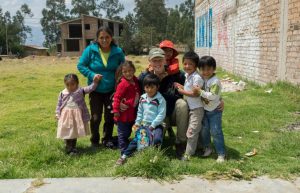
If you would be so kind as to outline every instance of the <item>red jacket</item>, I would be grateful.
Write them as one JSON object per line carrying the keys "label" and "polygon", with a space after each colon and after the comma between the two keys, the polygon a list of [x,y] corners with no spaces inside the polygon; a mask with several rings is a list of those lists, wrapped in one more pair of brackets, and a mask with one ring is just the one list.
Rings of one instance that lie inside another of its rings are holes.
{"label": "red jacket", "polygon": [[[116,91],[114,95],[113,102],[113,112],[116,113],[120,113],[120,117],[116,120],[114,121],[127,122],[134,122],[136,118],[136,109],[134,105],[136,96],[136,93],[138,93],[138,100],[141,94],[138,80],[134,75],[133,79],[135,84],[131,84],[128,80],[123,77],[121,78],[120,82],[117,86]],[[120,105],[121,101],[129,107],[126,111],[122,112],[120,112]]]}
{"label": "red jacket", "polygon": [[179,71],[179,60],[177,58],[173,58],[169,61],[167,61],[167,67],[168,65],[167,70],[167,71],[169,75],[177,74]]}

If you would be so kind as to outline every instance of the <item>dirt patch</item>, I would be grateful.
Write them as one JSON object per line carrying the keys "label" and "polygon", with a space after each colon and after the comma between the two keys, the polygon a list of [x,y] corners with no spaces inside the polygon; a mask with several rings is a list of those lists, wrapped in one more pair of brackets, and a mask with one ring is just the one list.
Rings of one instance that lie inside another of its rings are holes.
{"label": "dirt patch", "polygon": [[300,122],[295,122],[297,123],[293,123],[289,125],[282,129],[280,130],[285,131],[296,131],[300,132]]}
{"label": "dirt patch", "polygon": [[243,81],[242,80],[238,81],[238,82],[228,77],[226,78],[225,78],[221,80],[222,88],[222,92],[239,92],[244,90],[246,85],[247,84]]}

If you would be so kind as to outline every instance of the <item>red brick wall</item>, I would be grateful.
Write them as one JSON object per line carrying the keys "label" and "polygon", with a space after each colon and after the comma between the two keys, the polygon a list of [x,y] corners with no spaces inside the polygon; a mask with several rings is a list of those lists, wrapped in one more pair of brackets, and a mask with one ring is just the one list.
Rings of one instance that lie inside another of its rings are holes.
{"label": "red brick wall", "polygon": [[[197,0],[195,10],[195,50],[200,56],[207,55],[211,55],[215,57],[218,65],[226,70],[242,76],[245,78],[261,83],[274,82],[278,80],[286,80],[296,84],[300,83],[300,0],[290,0],[285,4],[286,1],[274,0],[263,0],[259,1],[249,0]],[[206,31],[209,31],[209,20],[207,13],[211,7],[212,13],[212,21],[211,44],[201,44],[202,40],[199,36],[204,37],[205,40],[210,38],[209,32],[203,34],[199,27],[201,22],[207,27]],[[204,20],[200,22],[198,18],[202,18],[207,16]],[[286,9],[287,15],[283,14]]]}

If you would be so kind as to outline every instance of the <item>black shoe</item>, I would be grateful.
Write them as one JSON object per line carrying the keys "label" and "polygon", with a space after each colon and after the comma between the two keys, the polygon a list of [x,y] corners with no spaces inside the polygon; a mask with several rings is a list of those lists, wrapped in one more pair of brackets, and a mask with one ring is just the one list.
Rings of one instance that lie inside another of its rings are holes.
{"label": "black shoe", "polygon": [[109,141],[105,143],[105,147],[110,149],[114,149],[115,147],[114,143],[110,141]]}

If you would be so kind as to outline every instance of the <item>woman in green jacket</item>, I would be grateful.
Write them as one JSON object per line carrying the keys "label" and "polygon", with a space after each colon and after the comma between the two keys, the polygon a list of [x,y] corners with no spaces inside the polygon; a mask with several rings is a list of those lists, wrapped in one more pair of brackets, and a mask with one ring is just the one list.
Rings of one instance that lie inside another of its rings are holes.
{"label": "woman in green jacket", "polygon": [[103,134],[102,143],[107,147],[112,148],[113,146],[112,140],[113,126],[114,126],[113,115],[111,112],[111,95],[113,94],[115,86],[115,73],[119,65],[125,61],[125,56],[121,48],[116,45],[113,39],[113,33],[108,27],[104,26],[99,28],[96,34],[97,40],[89,45],[84,51],[81,57],[77,66],[78,70],[88,79],[88,84],[89,86],[92,82],[95,74],[101,74],[101,79],[95,91],[89,94],[90,105],[91,113],[92,117],[90,122],[92,135],[90,140],[93,147],[98,147],[100,140],[99,128],[104,107],[104,118],[105,122],[103,128]]}

